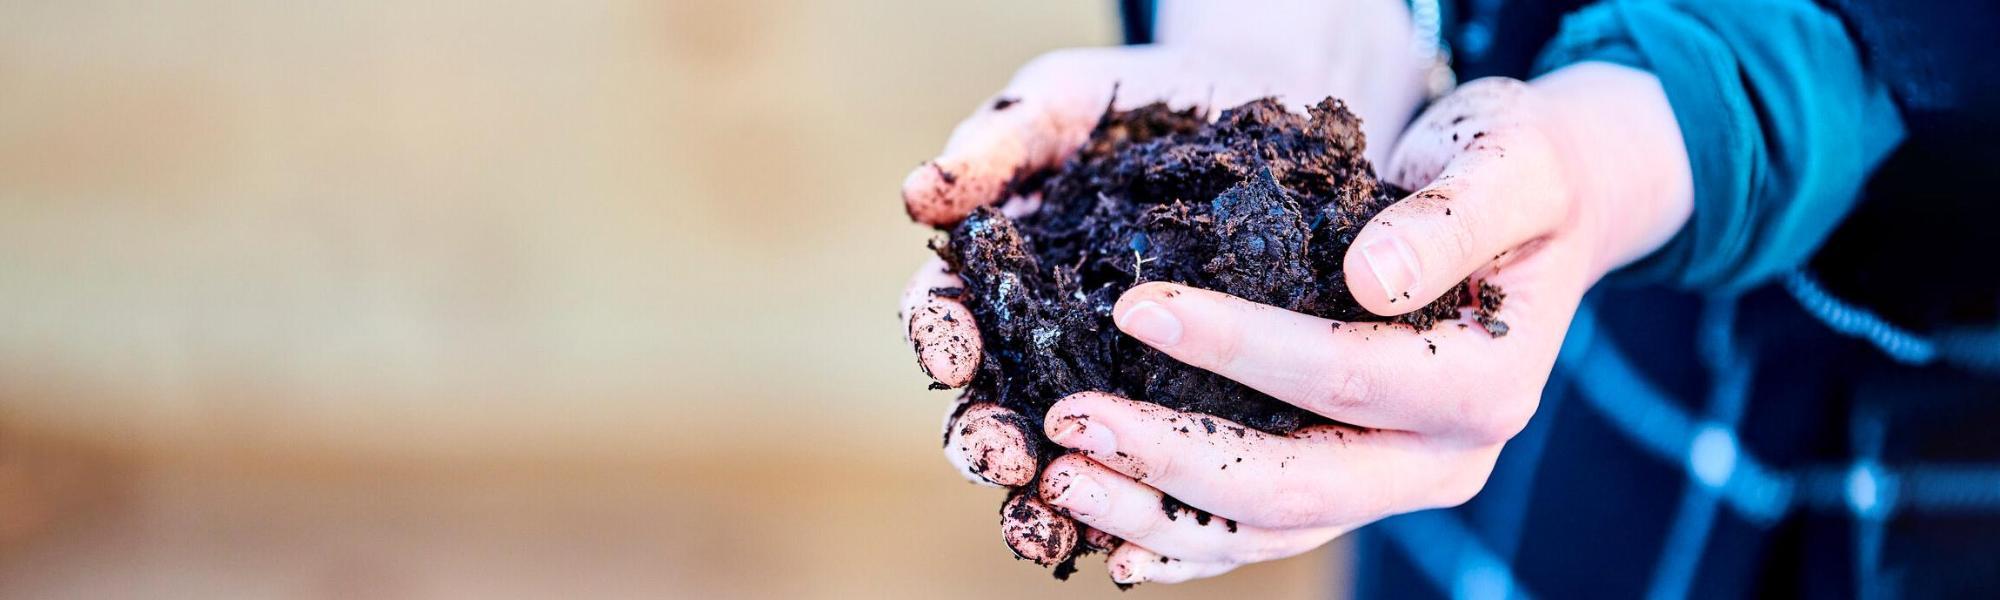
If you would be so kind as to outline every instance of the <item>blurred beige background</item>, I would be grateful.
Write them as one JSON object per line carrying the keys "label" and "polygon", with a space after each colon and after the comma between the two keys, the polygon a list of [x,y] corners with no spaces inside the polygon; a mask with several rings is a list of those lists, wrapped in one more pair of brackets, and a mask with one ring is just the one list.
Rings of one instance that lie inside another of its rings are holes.
{"label": "blurred beige background", "polygon": [[[1062,0],[1001,3],[738,1],[428,2],[0,1],[0,597],[303,598],[1113,596],[1095,563],[1067,585],[1009,557],[995,530],[998,493],[959,482],[938,456],[936,430],[949,394],[927,391],[898,334],[893,301],[929,234],[905,220],[894,192],[904,172],[936,150],[953,123],[1003,83],[1014,67],[1045,49],[1116,41],[1109,2]],[[1133,596],[1319,597],[1339,586],[1325,551],[1193,585],[1143,588]]]}

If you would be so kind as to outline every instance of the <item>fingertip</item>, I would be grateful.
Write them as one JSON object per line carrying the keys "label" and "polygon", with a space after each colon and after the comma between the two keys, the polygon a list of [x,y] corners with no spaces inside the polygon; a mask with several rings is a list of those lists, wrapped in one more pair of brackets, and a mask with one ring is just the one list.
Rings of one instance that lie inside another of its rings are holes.
{"label": "fingertip", "polygon": [[1108,492],[1097,480],[1112,475],[1111,471],[1097,465],[1080,454],[1068,454],[1053,461],[1043,471],[1036,491],[1039,497],[1050,504],[1070,512],[1073,517],[1086,520],[1101,517],[1110,500]]}
{"label": "fingertip", "polygon": [[1029,484],[1034,480],[1038,459],[1032,450],[1029,424],[1018,413],[995,404],[981,402],[968,405],[959,410],[947,424],[945,451],[947,459],[969,480],[978,483],[1007,487],[1017,487]]}
{"label": "fingertip", "polygon": [[1106,422],[1094,417],[1107,403],[1119,401],[1115,396],[1098,392],[1082,392],[1064,398],[1051,406],[1043,422],[1045,436],[1058,445],[1095,456],[1109,456],[1117,451],[1117,441],[1114,433]]}
{"label": "fingertip", "polygon": [[1127,543],[1111,552],[1106,561],[1107,572],[1113,582],[1122,586],[1136,585],[1148,581],[1147,576],[1152,565],[1157,564],[1163,557],[1140,546]]}
{"label": "fingertip", "polygon": [[1159,302],[1177,297],[1186,291],[1194,288],[1172,282],[1153,281],[1140,284],[1125,291],[1114,304],[1114,314],[1121,314],[1137,303],[1150,301]]}
{"label": "fingertip", "polygon": [[941,296],[939,290],[963,289],[963,281],[949,270],[941,259],[933,257],[920,267],[907,284],[901,302],[901,315],[906,325],[906,341],[912,343],[921,369],[937,383],[948,388],[964,387],[973,379],[983,355],[983,343],[970,309],[963,303],[949,296]]}
{"label": "fingertip", "polygon": [[907,175],[901,188],[907,215],[915,222],[938,228],[948,227],[964,217],[964,212],[955,211],[948,198],[948,191],[956,181],[956,176],[935,160],[924,162]]}
{"label": "fingertip", "polygon": [[968,159],[959,159],[946,156],[927,161],[911,171],[905,178],[902,191],[906,212],[913,221],[941,229],[955,226],[977,207],[996,203],[1003,199],[1017,172],[1024,167],[1003,166],[992,164],[997,160],[1009,164],[1019,164],[1019,157],[1003,156],[979,156]]}
{"label": "fingertip", "polygon": [[962,303],[933,296],[921,302],[913,309],[910,317],[908,337],[917,352],[919,365],[926,375],[947,388],[958,388],[967,385],[974,377],[983,355],[983,341],[976,327],[970,310]]}
{"label": "fingertip", "polygon": [[1017,557],[1045,566],[1053,566],[1070,557],[1075,550],[1079,536],[1077,523],[1036,498],[1035,494],[1016,491],[1004,502],[1000,511],[1003,539]]}
{"label": "fingertip", "polygon": [[1214,319],[1226,317],[1229,313],[1241,309],[1276,308],[1222,292],[1170,282],[1148,282],[1127,290],[1113,306],[1114,323],[1129,316],[1144,305],[1156,305],[1163,308],[1178,320],[1185,321],[1191,328],[1202,329],[1204,324]]}
{"label": "fingertip", "polygon": [[1074,454],[1066,454],[1051,461],[1037,478],[1035,491],[1038,496],[1060,506],[1060,502],[1054,502],[1066,491],[1074,472],[1075,466],[1072,460],[1067,460]]}
{"label": "fingertip", "polygon": [[1106,567],[1113,581],[1123,588],[1141,583],[1176,584],[1221,575],[1234,570],[1240,564],[1232,560],[1212,561],[1192,561],[1169,557],[1136,545],[1128,543],[1117,547],[1106,560]]}
{"label": "fingertip", "polygon": [[1069,421],[1077,419],[1090,419],[1092,414],[1108,404],[1120,402],[1124,399],[1114,395],[1097,391],[1086,391],[1072,394],[1061,399],[1051,405],[1044,421],[1045,432],[1053,438],[1062,433]]}
{"label": "fingertip", "polygon": [[1379,217],[1359,233],[1343,258],[1343,273],[1354,301],[1373,314],[1384,316],[1395,316],[1415,310],[1428,303],[1429,299],[1422,296],[1422,264],[1419,255],[1402,233],[1384,230],[1393,227]]}

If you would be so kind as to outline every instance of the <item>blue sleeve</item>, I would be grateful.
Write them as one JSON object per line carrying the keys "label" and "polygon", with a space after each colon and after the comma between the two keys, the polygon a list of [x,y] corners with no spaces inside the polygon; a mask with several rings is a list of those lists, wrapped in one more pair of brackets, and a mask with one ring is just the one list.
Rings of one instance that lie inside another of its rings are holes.
{"label": "blue sleeve", "polygon": [[1687,225],[1663,249],[1616,274],[1621,279],[1668,283],[1693,290],[1741,290],[1802,266],[1854,206],[1869,174],[1904,139],[1904,124],[1885,84],[1869,73],[1855,43],[1837,16],[1806,0],[1608,0],[1569,16],[1538,62],[1537,73],[1584,61],[1608,61],[1648,70],[1661,80],[1687,146],[1694,181],[1695,211]]}

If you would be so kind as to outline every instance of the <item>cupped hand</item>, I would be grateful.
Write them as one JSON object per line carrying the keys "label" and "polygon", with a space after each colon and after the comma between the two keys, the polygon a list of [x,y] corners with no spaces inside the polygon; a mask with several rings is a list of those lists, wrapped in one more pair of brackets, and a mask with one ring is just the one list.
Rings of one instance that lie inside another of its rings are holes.
{"label": "cupped hand", "polygon": [[[1022,68],[1005,90],[988,99],[953,132],[942,154],[913,170],[902,185],[906,212],[915,222],[948,228],[975,208],[1011,197],[1013,184],[1025,176],[1052,168],[1078,148],[1108,107],[1127,108],[1157,101],[1176,106],[1223,107],[1274,94],[1304,104],[1332,95],[1344,98],[1364,120],[1364,133],[1383,139],[1400,129],[1421,97],[1427,65],[1412,53],[1408,13],[1400,0],[1350,0],[1338,3],[1264,0],[1250,6],[1171,2],[1160,6],[1159,46],[1062,50],[1041,57]],[[915,273],[902,299],[902,319],[923,371],[943,388],[968,385],[979,366],[983,345],[969,310],[953,297],[932,292],[963,285],[934,258]],[[1017,488],[1031,484],[1039,466],[1028,419],[996,405],[961,401],[946,419],[945,451],[949,461],[973,482]],[[1031,494],[1014,494],[1002,508],[1039,525],[1008,528],[1005,538],[1018,555],[1047,565],[1062,559],[1078,541],[1097,532],[1075,527]],[[1018,214],[1034,210],[1034,200],[1017,197],[1002,210]]]}
{"label": "cupped hand", "polygon": [[[1127,542],[1108,559],[1114,579],[1122,583],[1179,581],[1221,573],[1243,564],[1295,555],[1384,516],[1462,503],[1482,488],[1502,447],[1530,418],[1583,292],[1608,271],[1656,249],[1686,220],[1692,203],[1687,162],[1670,109],[1653,76],[1621,67],[1585,64],[1528,84],[1499,79],[1470,83],[1426,112],[1407,133],[1391,159],[1387,176],[1416,192],[1378,215],[1358,235],[1345,261],[1346,277],[1359,302],[1376,314],[1391,315],[1419,308],[1468,278],[1506,292],[1496,315],[1510,325],[1504,335],[1481,325],[1470,311],[1427,332],[1366,322],[1342,323],[1253,303],[1221,293],[1153,282],[1128,290],[1113,310],[1120,330],[1185,363],[1207,369],[1345,425],[1312,427],[1289,435],[1266,434],[1213,418],[1097,393],[1074,394],[1050,408],[1044,433],[1073,452],[1050,463],[1037,484],[1042,499],[1077,521]],[[1162,510],[1164,496],[1185,504]]]}

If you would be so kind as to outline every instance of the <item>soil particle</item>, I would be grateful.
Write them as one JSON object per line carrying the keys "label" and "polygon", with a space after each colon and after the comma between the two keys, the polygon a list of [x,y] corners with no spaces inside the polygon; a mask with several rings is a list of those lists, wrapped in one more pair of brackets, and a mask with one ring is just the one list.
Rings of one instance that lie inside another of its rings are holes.
{"label": "soil particle", "polygon": [[1053,570],[1053,574],[1054,578],[1060,581],[1066,581],[1078,570],[1076,566],[1077,559],[1085,553],[1079,552],[1073,554],[1056,565]]}
{"label": "soil particle", "polygon": [[1177,520],[1184,515],[1192,516],[1198,525],[1205,526],[1214,518],[1212,514],[1184,503],[1170,496],[1161,495],[1161,509],[1169,520]]}

